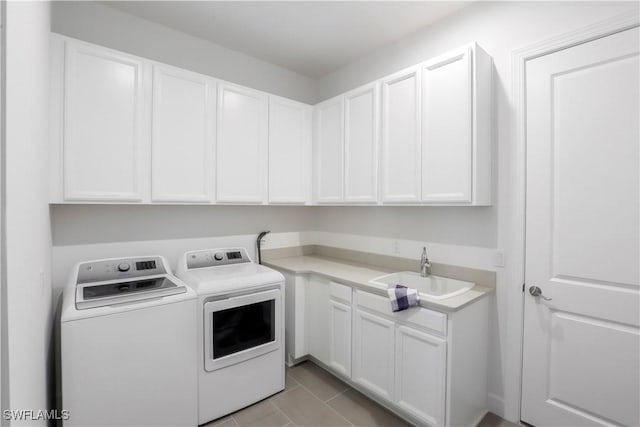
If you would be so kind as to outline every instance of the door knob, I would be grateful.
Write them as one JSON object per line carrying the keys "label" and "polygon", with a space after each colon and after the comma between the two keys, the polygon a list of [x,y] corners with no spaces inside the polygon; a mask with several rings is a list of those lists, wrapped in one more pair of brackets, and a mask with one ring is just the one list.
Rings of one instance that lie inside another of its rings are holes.
{"label": "door knob", "polygon": [[552,298],[548,298],[543,295],[541,288],[540,288],[537,286],[533,286],[529,287],[529,294],[535,297],[540,297],[545,300],[548,301],[552,300]]}

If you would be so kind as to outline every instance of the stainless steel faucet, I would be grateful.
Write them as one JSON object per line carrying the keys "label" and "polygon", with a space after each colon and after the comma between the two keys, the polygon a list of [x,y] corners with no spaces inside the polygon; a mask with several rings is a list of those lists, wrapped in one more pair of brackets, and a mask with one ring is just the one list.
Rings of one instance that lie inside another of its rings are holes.
{"label": "stainless steel faucet", "polygon": [[428,258],[427,254],[426,247],[423,247],[423,249],[420,262],[420,273],[421,277],[426,277],[430,275],[431,273],[431,264]]}

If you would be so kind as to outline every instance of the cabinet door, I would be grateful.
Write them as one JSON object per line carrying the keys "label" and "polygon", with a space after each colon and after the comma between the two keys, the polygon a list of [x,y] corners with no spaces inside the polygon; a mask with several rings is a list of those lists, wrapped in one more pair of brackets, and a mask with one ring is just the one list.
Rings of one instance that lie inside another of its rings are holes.
{"label": "cabinet door", "polygon": [[330,336],[329,281],[320,277],[311,274],[305,292],[305,308],[304,312],[305,324],[305,341],[307,353],[328,366],[330,362],[329,350],[330,344]]}
{"label": "cabinet door", "polygon": [[162,66],[154,66],[152,133],[152,201],[185,202],[207,202],[212,200],[214,133],[214,125],[215,83],[207,77],[181,70]]}
{"label": "cabinet door", "polygon": [[315,167],[314,177],[315,187],[315,198],[318,203],[334,203],[343,201],[344,193],[344,173],[343,115],[344,106],[342,96],[324,102],[316,106],[314,110],[314,145]]}
{"label": "cabinet door", "polygon": [[354,319],[353,362],[352,379],[372,392],[388,400],[393,400],[394,352],[394,323],[381,317],[356,309]]}
{"label": "cabinet door", "polygon": [[84,200],[139,201],[143,199],[143,181],[146,170],[143,155],[148,146],[148,119],[150,107],[149,98],[145,94],[148,77],[148,65],[136,58],[109,50],[67,41],[65,61],[63,158],[63,192],[65,201]]}
{"label": "cabinet door", "polygon": [[329,366],[347,377],[351,377],[351,329],[352,315],[351,307],[345,304],[331,300],[330,305],[330,351]]}
{"label": "cabinet door", "polygon": [[444,425],[445,403],[446,342],[445,340],[432,336],[404,326],[398,326],[396,336],[396,351],[395,378],[396,404],[416,417],[431,425]]}
{"label": "cabinet door", "polygon": [[461,49],[422,64],[423,89],[422,170],[422,201],[434,203],[471,203],[472,175],[472,68],[471,51],[469,47]]}
{"label": "cabinet door", "polygon": [[364,203],[377,201],[377,183],[379,123],[379,86],[377,82],[355,90],[346,94],[344,98],[345,108],[345,201],[350,202]]}
{"label": "cabinet door", "polygon": [[421,107],[421,101],[419,67],[412,67],[386,78],[382,82],[382,150],[381,159],[382,179],[382,201],[394,203],[407,202],[419,202],[421,198],[421,119],[420,115]]}
{"label": "cabinet door", "polygon": [[284,203],[303,204],[308,200],[311,177],[311,162],[310,158],[311,140],[311,107],[307,105],[272,96],[269,96],[269,140],[268,144],[269,174],[269,185],[268,198],[270,203]]}
{"label": "cabinet door", "polygon": [[259,203],[263,201],[266,190],[266,180],[267,118],[267,99],[265,95],[257,91],[243,87],[224,83],[218,85],[217,136],[217,179],[217,202]]}

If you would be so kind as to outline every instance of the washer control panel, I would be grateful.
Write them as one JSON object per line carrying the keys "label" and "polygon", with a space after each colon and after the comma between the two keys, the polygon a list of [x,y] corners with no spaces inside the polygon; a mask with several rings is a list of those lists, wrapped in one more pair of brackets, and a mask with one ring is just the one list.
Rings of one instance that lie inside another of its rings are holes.
{"label": "washer control panel", "polygon": [[188,269],[210,267],[252,262],[247,253],[245,248],[226,248],[224,249],[214,249],[190,252],[185,255]]}
{"label": "washer control panel", "polygon": [[127,278],[132,278],[162,274],[166,274],[164,263],[161,257],[146,257],[144,258],[127,258],[107,260],[103,261],[87,262],[80,264],[78,273],[77,284],[96,282]]}

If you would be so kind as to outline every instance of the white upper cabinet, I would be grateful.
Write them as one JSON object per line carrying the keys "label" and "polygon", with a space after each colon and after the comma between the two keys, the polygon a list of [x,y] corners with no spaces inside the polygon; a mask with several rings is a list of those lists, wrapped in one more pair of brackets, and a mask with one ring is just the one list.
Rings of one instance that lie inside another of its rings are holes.
{"label": "white upper cabinet", "polygon": [[269,131],[268,154],[268,199],[269,203],[305,204],[310,198],[311,170],[311,106],[275,96],[269,96]]}
{"label": "white upper cabinet", "polygon": [[402,204],[471,206],[491,204],[492,59],[475,42],[318,104],[314,107],[206,76],[61,36],[51,35],[51,114],[52,202],[116,202],[270,204]]}
{"label": "white upper cabinet", "polygon": [[381,194],[382,202],[395,203],[407,202],[412,203],[418,203],[421,199],[421,95],[420,90],[421,84],[419,67],[412,67],[382,79],[382,87],[381,186]]}
{"label": "white upper cabinet", "polygon": [[314,178],[315,186],[315,200],[319,203],[341,203],[344,198],[344,111],[344,98],[340,96],[316,105],[314,113],[314,146],[315,168]]}
{"label": "white upper cabinet", "polygon": [[152,201],[167,202],[210,202],[213,198],[215,96],[215,83],[211,78],[171,67],[154,65],[152,133],[152,187]]}
{"label": "white upper cabinet", "polygon": [[63,170],[63,200],[68,201],[108,200],[113,201],[142,201],[148,183],[145,153],[148,147],[149,107],[144,103],[145,93],[149,86],[150,68],[138,58],[78,42],[68,41],[65,45],[65,67],[63,103],[64,115],[62,158]]}
{"label": "white upper cabinet", "polygon": [[473,44],[451,52],[421,64],[422,80],[422,200],[428,203],[484,205],[490,203],[491,170],[490,161],[491,143],[490,139],[491,115],[491,60],[482,49]]}
{"label": "white upper cabinet", "polygon": [[265,94],[251,89],[227,83],[220,83],[218,87],[217,120],[217,179],[217,201],[232,203],[262,203],[265,199],[267,176],[266,172],[267,150],[268,102]]}
{"label": "white upper cabinet", "polygon": [[377,201],[378,138],[379,134],[379,84],[376,82],[347,93],[344,97],[345,119],[345,143],[344,174],[345,180],[344,200],[347,202],[364,203]]}

